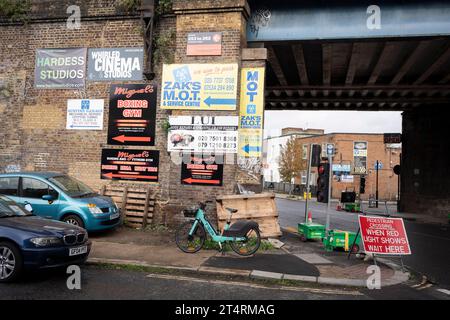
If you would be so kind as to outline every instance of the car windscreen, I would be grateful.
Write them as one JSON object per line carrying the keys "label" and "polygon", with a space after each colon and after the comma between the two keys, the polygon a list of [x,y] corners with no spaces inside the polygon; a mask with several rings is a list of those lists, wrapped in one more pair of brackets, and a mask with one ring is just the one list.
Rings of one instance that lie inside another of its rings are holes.
{"label": "car windscreen", "polygon": [[67,175],[57,176],[47,179],[49,181],[57,186],[65,192],[68,196],[73,198],[90,196],[97,195],[91,188],[79,181]]}
{"label": "car windscreen", "polygon": [[0,200],[0,218],[6,217],[23,216],[27,216],[31,215],[31,213],[23,209],[13,202],[5,201],[1,199]]}

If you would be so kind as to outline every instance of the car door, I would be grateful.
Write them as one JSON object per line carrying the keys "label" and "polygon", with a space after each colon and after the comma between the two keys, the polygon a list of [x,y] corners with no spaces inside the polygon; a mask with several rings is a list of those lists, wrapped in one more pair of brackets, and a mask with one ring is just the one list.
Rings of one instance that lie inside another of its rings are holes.
{"label": "car door", "polygon": [[[59,208],[59,194],[50,186],[46,183],[40,180],[33,178],[23,177],[21,178],[20,193],[20,203],[24,205],[29,204],[32,206],[34,214],[45,218],[53,219],[57,219]],[[41,198],[45,195],[53,195],[55,200],[53,201],[44,200]]]}

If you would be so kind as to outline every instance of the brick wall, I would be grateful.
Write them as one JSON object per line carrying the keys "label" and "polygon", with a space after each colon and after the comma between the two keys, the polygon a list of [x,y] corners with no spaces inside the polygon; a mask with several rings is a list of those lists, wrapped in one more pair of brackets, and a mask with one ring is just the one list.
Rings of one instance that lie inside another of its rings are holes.
{"label": "brick wall", "polygon": [[[109,90],[111,83],[87,83],[85,90],[34,90],[34,68],[35,52],[37,48],[104,47],[143,47],[142,26],[137,14],[123,12],[117,5],[119,1],[109,0],[71,1],[34,0],[33,5],[32,20],[26,25],[0,24],[0,172],[4,172],[10,166],[19,167],[23,170],[58,171],[70,174],[98,190],[109,181],[100,179],[100,160],[102,148],[115,148],[106,144],[107,133]],[[245,0],[198,1],[179,1],[174,1],[174,14],[161,17],[157,20],[156,35],[176,29],[176,41],[168,47],[175,63],[240,63],[242,47],[245,43],[245,25],[249,10]],[[181,207],[203,200],[212,200],[217,196],[234,192],[236,181],[236,165],[225,165],[223,187],[202,187],[181,185],[180,179],[181,171],[180,166],[172,162],[166,148],[167,134],[163,126],[169,115],[188,114],[182,111],[166,111],[159,108],[160,95],[158,91],[156,137],[156,146],[147,149],[160,150],[160,183],[150,185],[158,195],[154,222],[173,223],[177,221]],[[67,100],[80,98],[105,99],[104,131],[65,131]],[[223,31],[223,55],[219,57],[189,57],[185,56],[187,33],[194,31]],[[80,4],[82,16],[81,30],[66,29],[66,7],[73,4]],[[161,85],[162,62],[155,66],[156,78],[151,82]],[[231,112],[197,112],[202,115],[239,115],[238,110]],[[148,184],[116,181],[112,183],[147,187]]]}

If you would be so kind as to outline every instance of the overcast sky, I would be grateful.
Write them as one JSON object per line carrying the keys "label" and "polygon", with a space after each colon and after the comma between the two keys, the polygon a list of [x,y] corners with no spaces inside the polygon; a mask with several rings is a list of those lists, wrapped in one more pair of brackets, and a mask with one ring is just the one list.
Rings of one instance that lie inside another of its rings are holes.
{"label": "overcast sky", "polygon": [[264,137],[280,135],[282,127],[294,127],[320,129],[324,129],[326,133],[348,132],[357,133],[398,133],[402,132],[402,121],[401,112],[369,112],[347,111],[265,111],[265,124]]}

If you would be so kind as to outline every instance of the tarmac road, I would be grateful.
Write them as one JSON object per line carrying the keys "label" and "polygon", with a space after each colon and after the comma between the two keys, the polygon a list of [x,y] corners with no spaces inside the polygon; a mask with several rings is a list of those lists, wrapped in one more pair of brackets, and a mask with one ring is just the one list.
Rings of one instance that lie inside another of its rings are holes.
{"label": "tarmac road", "polygon": [[[413,270],[427,276],[429,280],[446,289],[450,289],[450,226],[445,226],[419,223],[405,220],[405,225],[411,247],[412,255],[404,257],[404,263]],[[281,227],[296,227],[299,222],[304,221],[304,201],[281,199],[276,200]],[[356,232],[358,228],[357,214],[335,210],[336,205],[332,203],[332,208],[330,211],[330,228],[352,231]],[[309,209],[311,210],[313,221],[318,223],[325,224],[326,220],[326,204],[309,201]],[[395,213],[395,208],[391,206],[388,211]],[[382,207],[378,212],[383,212]]]}

